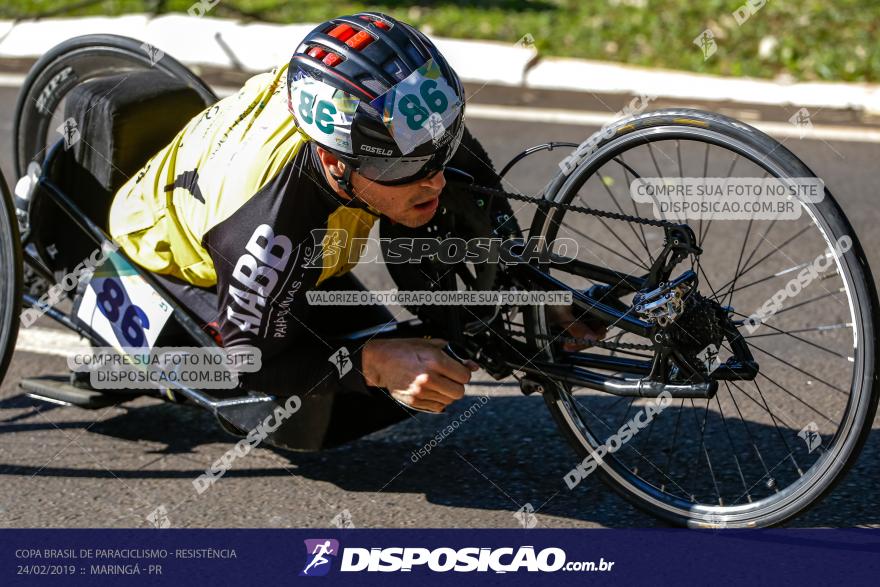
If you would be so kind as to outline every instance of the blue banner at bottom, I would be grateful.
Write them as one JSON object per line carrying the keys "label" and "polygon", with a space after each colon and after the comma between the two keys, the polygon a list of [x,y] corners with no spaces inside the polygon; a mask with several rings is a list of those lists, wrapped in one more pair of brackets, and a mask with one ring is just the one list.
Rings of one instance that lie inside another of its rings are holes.
{"label": "blue banner at bottom", "polygon": [[880,572],[880,529],[796,529],[703,531],[652,529],[638,530],[463,530],[271,529],[237,530],[179,529],[117,530],[10,529],[0,531],[0,585],[307,585],[312,584],[405,585],[419,584],[505,585],[568,584],[618,585],[679,583],[725,585],[764,584],[809,586],[831,584],[876,585]]}

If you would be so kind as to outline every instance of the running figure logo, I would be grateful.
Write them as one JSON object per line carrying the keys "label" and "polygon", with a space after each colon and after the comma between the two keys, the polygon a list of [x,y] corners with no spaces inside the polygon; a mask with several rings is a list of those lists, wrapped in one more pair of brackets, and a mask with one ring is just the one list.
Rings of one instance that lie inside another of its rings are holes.
{"label": "running figure logo", "polygon": [[324,576],[330,571],[330,557],[337,557],[339,549],[339,541],[332,539],[305,539],[305,543],[307,554],[307,562],[299,576]]}
{"label": "running figure logo", "polygon": [[65,152],[80,141],[81,135],[76,121],[72,116],[63,122],[56,130],[56,131],[63,136]]}
{"label": "running figure logo", "polygon": [[328,360],[330,362],[336,367],[340,378],[341,378],[352,369],[352,362],[350,359],[350,354],[347,348],[343,346],[338,349]]}
{"label": "running figure logo", "polygon": [[306,260],[302,267],[309,268],[325,268],[334,267],[342,261],[339,257],[344,253],[348,238],[348,231],[344,229],[337,229],[313,229],[310,233],[315,244],[314,253],[311,258]]}

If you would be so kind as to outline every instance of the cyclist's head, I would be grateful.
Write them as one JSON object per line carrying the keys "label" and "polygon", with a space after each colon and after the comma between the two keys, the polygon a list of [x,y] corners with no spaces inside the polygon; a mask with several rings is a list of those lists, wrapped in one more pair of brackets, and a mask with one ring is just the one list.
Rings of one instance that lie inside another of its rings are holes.
{"label": "cyclist's head", "polygon": [[412,27],[383,14],[366,12],[330,20],[311,31],[295,51],[288,70],[288,104],[297,124],[308,137],[342,163],[343,173],[338,180],[342,189],[352,195],[352,173],[385,187],[418,184],[444,167],[458,147],[464,128],[464,90],[458,77],[431,41]]}

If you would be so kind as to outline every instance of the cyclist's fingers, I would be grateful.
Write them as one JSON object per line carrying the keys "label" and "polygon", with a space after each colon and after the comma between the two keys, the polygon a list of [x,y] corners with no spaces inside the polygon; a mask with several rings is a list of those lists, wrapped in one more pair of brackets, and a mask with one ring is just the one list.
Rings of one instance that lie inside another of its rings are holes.
{"label": "cyclist's fingers", "polygon": [[446,404],[439,402],[434,401],[418,400],[414,400],[410,407],[420,410],[427,411],[434,413],[441,413],[445,410]]}
{"label": "cyclist's fingers", "polygon": [[433,395],[438,399],[447,403],[459,399],[464,396],[464,385],[439,374],[433,373],[423,373],[417,377],[414,382],[414,386],[421,393],[429,394],[426,397]]}
{"label": "cyclist's fingers", "polygon": [[427,410],[433,412],[441,412],[450,402],[449,398],[438,393],[432,390],[422,389],[414,392],[410,390],[406,393],[394,394],[394,397],[403,404],[416,409]]}
{"label": "cyclist's fingers", "polygon": [[464,384],[470,381],[472,369],[444,353],[439,353],[434,357],[428,366],[439,374],[460,384]]}

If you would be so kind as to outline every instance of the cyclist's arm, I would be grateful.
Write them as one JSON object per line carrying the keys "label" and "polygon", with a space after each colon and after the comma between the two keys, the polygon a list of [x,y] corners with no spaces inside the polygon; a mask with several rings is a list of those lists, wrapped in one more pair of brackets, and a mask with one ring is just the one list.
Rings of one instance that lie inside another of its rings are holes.
{"label": "cyclist's arm", "polygon": [[362,372],[361,345],[355,341],[343,343],[320,335],[321,325],[309,324],[307,292],[315,287],[322,270],[307,263],[316,247],[311,232],[312,227],[321,225],[321,218],[309,218],[309,210],[296,212],[274,206],[272,194],[265,194],[249,202],[226,221],[215,227],[204,241],[213,261],[217,276],[218,312],[218,329],[225,347],[249,345],[262,350],[262,367],[257,373],[242,374],[241,382],[246,388],[275,394],[310,393],[324,394],[340,388],[366,391]]}

